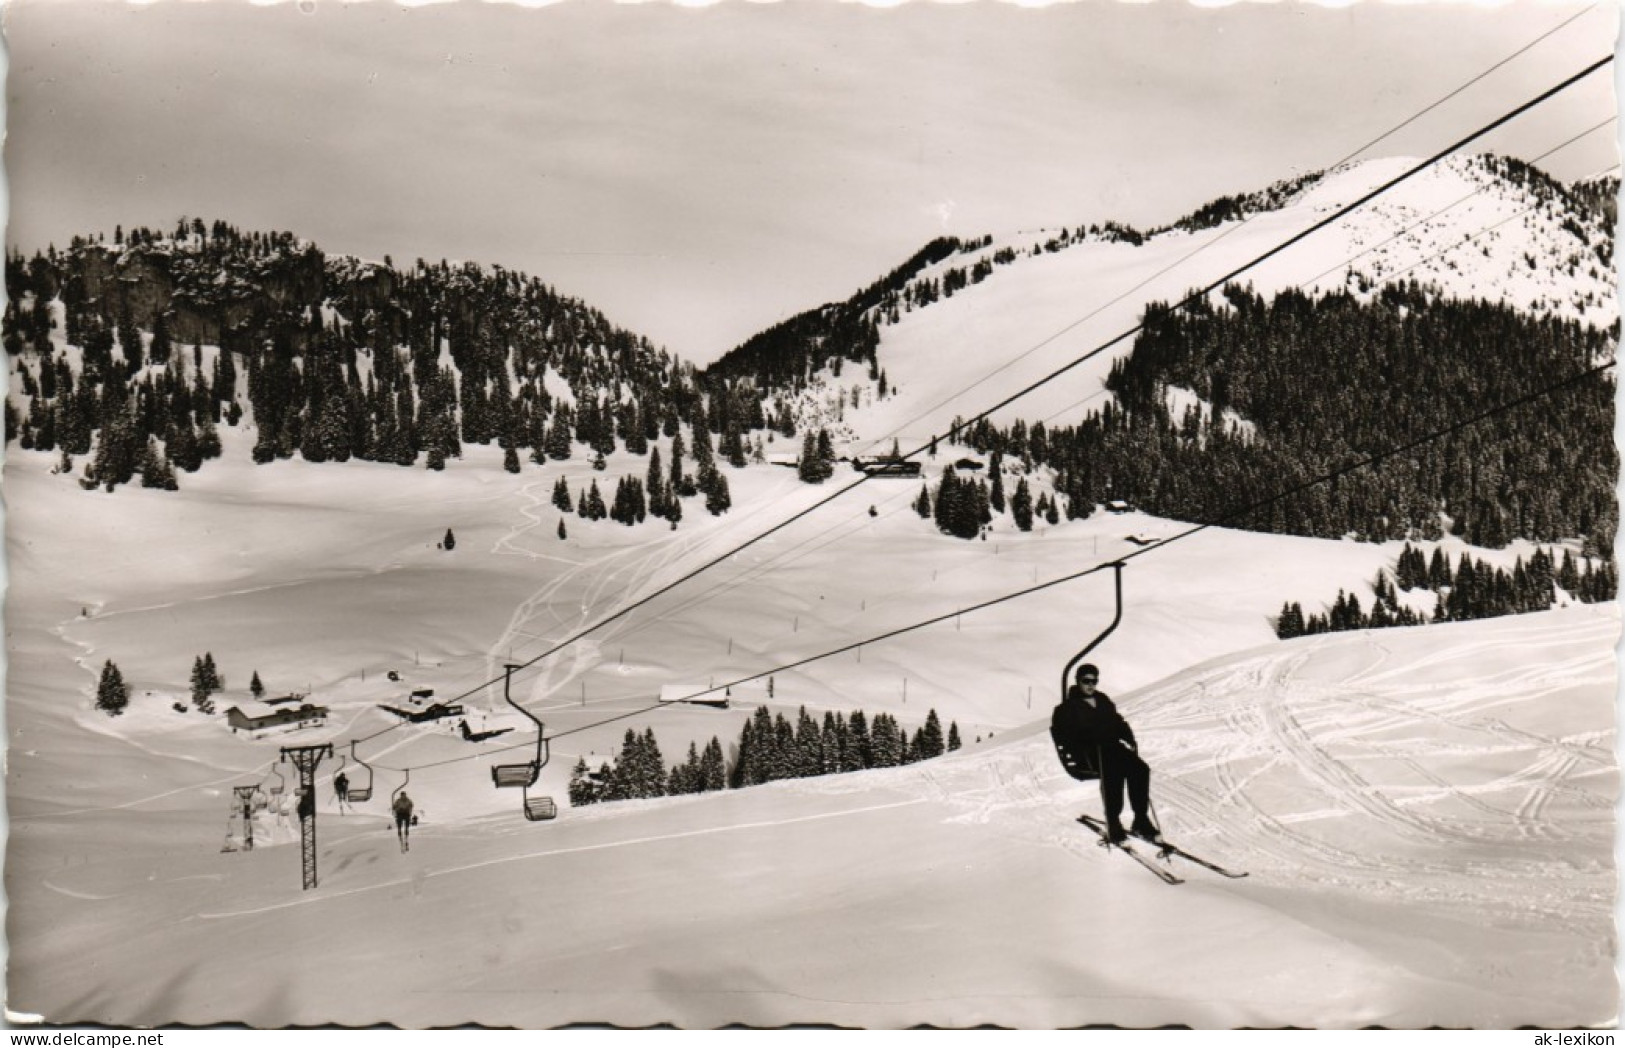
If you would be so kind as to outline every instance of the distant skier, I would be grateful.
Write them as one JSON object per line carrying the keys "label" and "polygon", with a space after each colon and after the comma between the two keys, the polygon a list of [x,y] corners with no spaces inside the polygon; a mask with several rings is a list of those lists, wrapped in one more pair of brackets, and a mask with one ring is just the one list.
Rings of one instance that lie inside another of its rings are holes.
{"label": "distant skier", "polygon": [[333,779],[333,785],[338,805],[341,812],[349,801],[349,781],[345,773],[341,772]]}
{"label": "distant skier", "polygon": [[414,803],[404,789],[395,799],[392,805],[397,835],[403,852],[409,851],[409,832],[413,817]]}
{"label": "distant skier", "polygon": [[[1063,766],[1073,778],[1084,781],[1100,778],[1108,836],[1114,842],[1124,841],[1129,834],[1152,842],[1158,839],[1159,831],[1148,816],[1150,769],[1138,754],[1134,733],[1107,694],[1095,690],[1100,676],[1096,665],[1085,663],[1076,672],[1075,681],[1052,714],[1051,734]],[[1135,817],[1126,834],[1120,820],[1125,782]]]}
{"label": "distant skier", "polygon": [[316,809],[316,798],[314,785],[309,787],[300,787],[298,792],[297,813],[301,821],[314,818]]}

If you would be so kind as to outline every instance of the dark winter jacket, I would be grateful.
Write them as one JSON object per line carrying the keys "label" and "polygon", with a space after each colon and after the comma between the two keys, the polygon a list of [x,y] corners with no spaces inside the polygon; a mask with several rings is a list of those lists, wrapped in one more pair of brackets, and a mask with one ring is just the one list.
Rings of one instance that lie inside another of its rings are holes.
{"label": "dark winter jacket", "polygon": [[1094,692],[1096,703],[1092,706],[1084,700],[1081,690],[1072,685],[1068,690],[1064,701],[1056,706],[1052,716],[1051,735],[1063,764],[1075,778],[1085,779],[1097,777],[1100,771],[1096,754],[1102,747],[1114,747],[1126,742],[1132,748],[1137,748],[1133,732],[1110,698],[1102,692]]}

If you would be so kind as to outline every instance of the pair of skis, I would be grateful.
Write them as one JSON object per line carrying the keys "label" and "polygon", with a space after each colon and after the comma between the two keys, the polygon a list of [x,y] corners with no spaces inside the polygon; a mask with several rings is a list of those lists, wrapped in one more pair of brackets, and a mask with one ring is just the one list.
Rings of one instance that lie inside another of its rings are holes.
{"label": "pair of skis", "polygon": [[[1164,866],[1158,865],[1151,857],[1136,849],[1127,841],[1115,842],[1111,841],[1104,823],[1090,815],[1082,815],[1077,820],[1095,832],[1100,839],[1101,846],[1121,851],[1168,884],[1183,884],[1183,879]],[[1164,841],[1148,842],[1157,848],[1157,857],[1169,864],[1174,855],[1228,878],[1237,879],[1247,877],[1249,873],[1233,871],[1203,858],[1191,854],[1176,846]]]}

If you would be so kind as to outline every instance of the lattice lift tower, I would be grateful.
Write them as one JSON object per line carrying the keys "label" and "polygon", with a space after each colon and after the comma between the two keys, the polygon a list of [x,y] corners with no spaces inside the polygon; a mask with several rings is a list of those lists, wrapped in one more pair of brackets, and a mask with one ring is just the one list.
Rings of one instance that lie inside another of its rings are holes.
{"label": "lattice lift tower", "polygon": [[308,890],[317,886],[315,795],[314,773],[322,758],[334,756],[331,743],[307,746],[282,747],[281,758],[294,764],[299,769],[302,791],[298,807],[300,825],[303,889]]}

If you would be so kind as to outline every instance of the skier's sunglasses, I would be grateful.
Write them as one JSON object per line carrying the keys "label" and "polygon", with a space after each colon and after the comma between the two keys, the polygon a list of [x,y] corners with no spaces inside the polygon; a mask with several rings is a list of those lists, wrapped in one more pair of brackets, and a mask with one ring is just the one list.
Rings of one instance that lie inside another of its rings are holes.
{"label": "skier's sunglasses", "polygon": [[1098,683],[1098,678],[1094,677],[1079,677],[1080,683],[1090,684],[1094,684]]}

